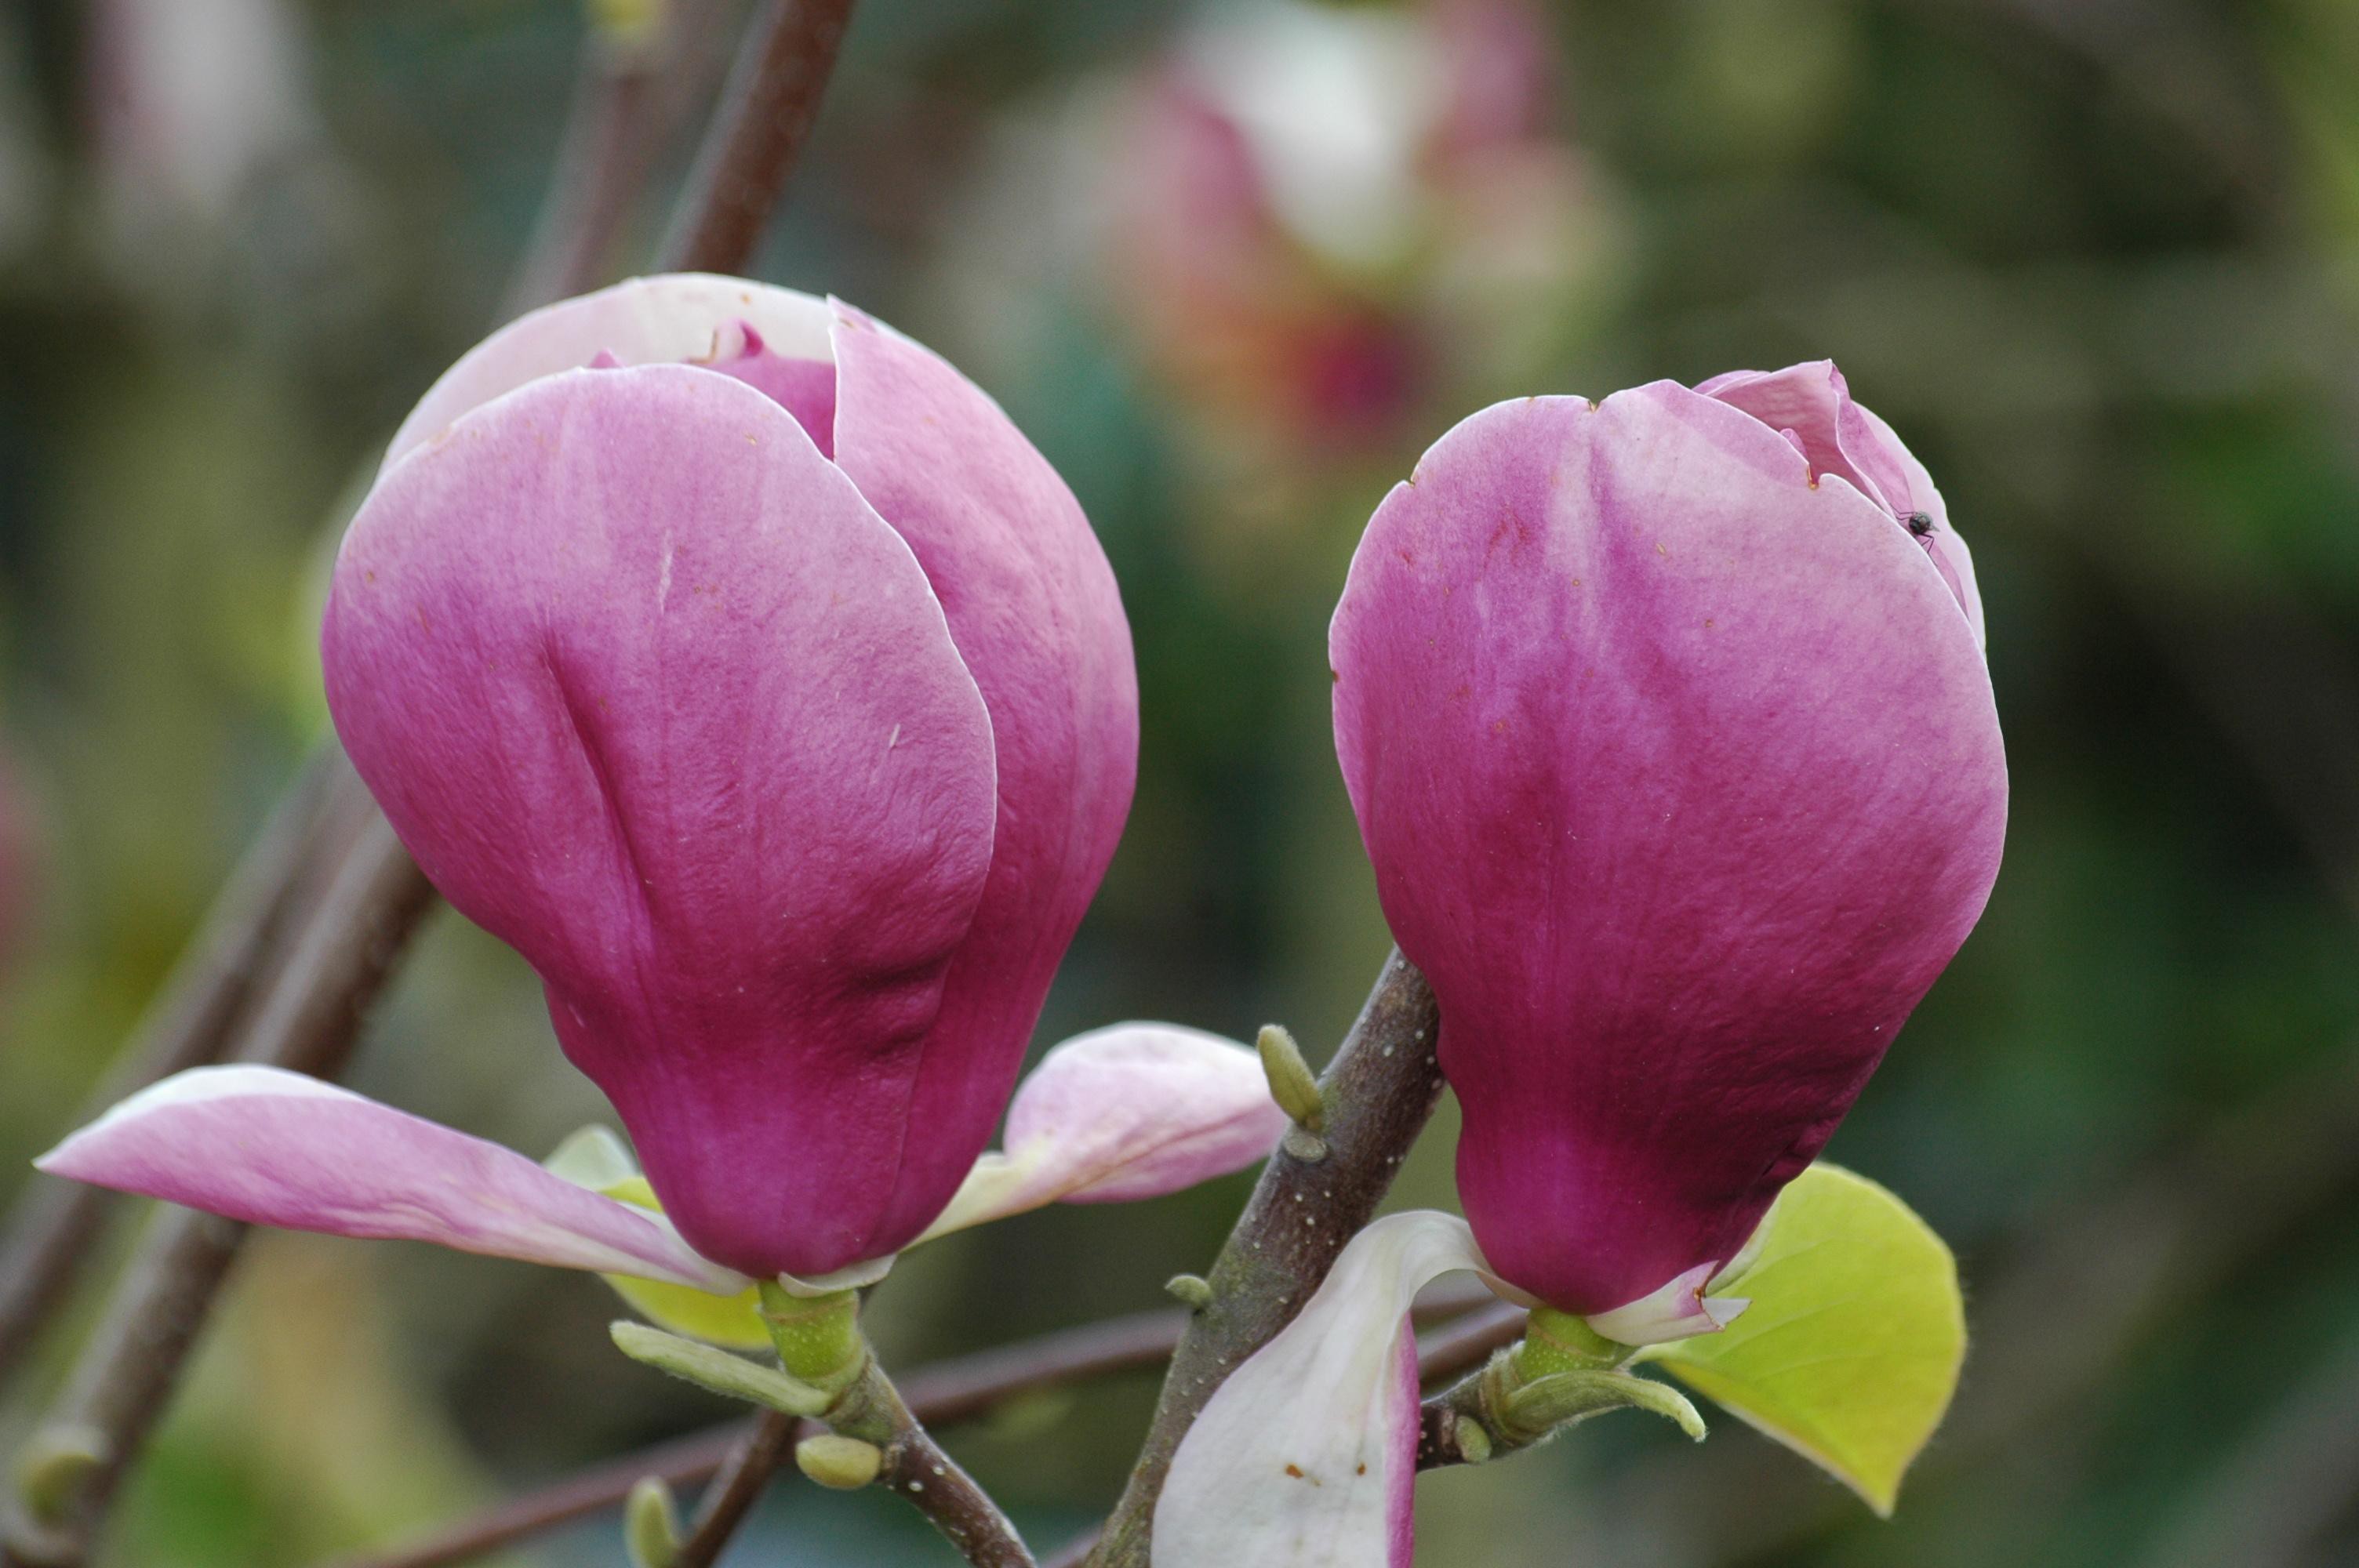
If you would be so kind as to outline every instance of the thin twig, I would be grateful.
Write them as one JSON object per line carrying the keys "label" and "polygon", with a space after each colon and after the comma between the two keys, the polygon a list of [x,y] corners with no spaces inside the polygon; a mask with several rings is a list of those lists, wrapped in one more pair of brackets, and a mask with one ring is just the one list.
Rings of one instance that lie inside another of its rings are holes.
{"label": "thin twig", "polygon": [[1396,951],[1390,956],[1357,1022],[1321,1079],[1323,1158],[1309,1162],[1284,1148],[1273,1154],[1250,1200],[1207,1278],[1212,1294],[1179,1345],[1142,1452],[1092,1563],[1102,1568],[1146,1568],[1153,1509],[1180,1441],[1228,1372],[1282,1329],[1322,1281],[1345,1243],[1370,1219],[1438,1099],[1441,1082],[1435,1056],[1439,1013],[1423,976]]}
{"label": "thin twig", "polygon": [[[1117,1318],[920,1368],[903,1379],[903,1395],[912,1411],[929,1423],[949,1424],[975,1417],[1017,1395],[1070,1381],[1154,1368],[1169,1357],[1187,1320],[1184,1310],[1166,1309]],[[520,1496],[395,1553],[340,1560],[334,1568],[447,1568],[620,1503],[638,1478],[653,1475],[683,1487],[712,1476],[742,1444],[756,1423],[737,1422],[581,1473],[545,1489]]]}
{"label": "thin twig", "polygon": [[600,282],[657,153],[650,122],[658,99],[657,81],[663,51],[652,43],[623,45],[605,38],[593,38],[577,80],[555,167],[531,243],[513,279],[502,310],[503,319],[584,291]]}
{"label": "thin twig", "polygon": [[[303,868],[320,849],[323,798],[334,771],[324,755],[304,768],[207,914],[201,928],[147,1013],[131,1045],[78,1119],[86,1120],[132,1093],[171,1074],[216,1060],[252,997],[266,956],[285,927]],[[32,1176],[0,1227],[0,1384],[5,1383],[89,1257],[117,1195],[101,1187],[37,1174]]]}
{"label": "thin twig", "polygon": [[[1167,1309],[1120,1317],[919,1368],[900,1380],[904,1396],[917,1417],[938,1428],[978,1417],[1015,1397],[1060,1384],[1157,1368],[1168,1360],[1190,1317],[1185,1310]],[[738,1421],[589,1468],[543,1488],[518,1495],[393,1553],[340,1559],[332,1568],[449,1568],[620,1504],[638,1479],[651,1475],[682,1488],[712,1477],[745,1440],[755,1423]],[[1521,1314],[1477,1291],[1436,1292],[1430,1310],[1459,1314],[1419,1341],[1421,1375],[1430,1380],[1461,1373],[1512,1337]],[[808,1423],[798,1435],[818,1430]]]}
{"label": "thin twig", "polygon": [[916,1508],[973,1568],[1038,1568],[1035,1560],[1005,1514],[963,1469],[942,1450],[892,1382],[872,1360],[861,1379],[827,1418],[834,1432],[870,1442],[884,1453],[876,1483]]}
{"label": "thin twig", "polygon": [[1453,1320],[1419,1340],[1420,1378],[1428,1381],[1465,1371],[1522,1336],[1527,1314],[1523,1308],[1495,1299]]}
{"label": "thin twig", "polygon": [[748,33],[692,170],[670,232],[660,251],[665,270],[731,272],[746,265],[794,168],[815,118],[855,0],[766,0],[764,12]]}
{"label": "thin twig", "polygon": [[[111,1495],[177,1382],[177,1374],[243,1235],[240,1227],[205,1229],[192,1217],[166,1216],[158,1224],[108,1306],[107,1324],[79,1362],[67,1394],[42,1425],[41,1432],[95,1433],[101,1455],[36,1519],[12,1501],[0,1568],[76,1564],[86,1559]],[[360,1014],[386,979],[411,929],[432,901],[431,889],[332,747],[327,800],[305,835],[344,819],[355,795],[368,816],[329,897],[312,914],[237,1056],[332,1074],[356,1036]],[[771,46],[738,73],[730,104],[705,142],[712,167],[676,228],[701,265],[728,271],[745,265],[777,196],[758,190],[762,178],[782,181],[816,108],[851,0],[825,0],[792,27],[777,15],[759,37]],[[263,989],[248,960],[199,975],[186,999],[192,1014],[236,1017],[248,992]],[[257,904],[283,908],[280,899],[300,899],[300,865],[276,879],[256,866]],[[800,56],[778,47],[790,38],[801,39]],[[769,72],[784,80],[775,91],[763,79]],[[603,214],[611,199],[583,210]],[[38,1304],[24,1314],[37,1327]]]}
{"label": "thin twig", "polygon": [[[64,1396],[34,1436],[69,1434],[92,1444],[95,1460],[49,1501],[49,1518],[35,1519],[20,1506],[13,1510],[0,1560],[10,1568],[67,1568],[86,1561],[106,1504],[164,1406],[237,1248],[245,1227],[193,1211],[169,1207],[157,1214],[128,1277],[114,1295],[100,1330],[77,1363]],[[330,1077],[340,1070],[356,1038],[362,1014],[391,971],[393,960],[430,902],[430,891],[380,816],[364,827],[239,1052],[239,1059]]]}
{"label": "thin twig", "polygon": [[768,1481],[792,1450],[805,1423],[774,1411],[759,1417],[740,1436],[701,1501],[694,1520],[673,1560],[673,1568],[710,1568],[759,1498]]}

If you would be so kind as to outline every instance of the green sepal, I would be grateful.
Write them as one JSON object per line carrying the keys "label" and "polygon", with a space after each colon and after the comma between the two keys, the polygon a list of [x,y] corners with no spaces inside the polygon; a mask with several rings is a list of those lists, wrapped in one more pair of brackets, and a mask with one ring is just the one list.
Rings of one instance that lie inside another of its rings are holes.
{"label": "green sepal", "polygon": [[658,1476],[647,1476],[636,1482],[625,1501],[624,1534],[626,1556],[632,1568],[671,1568],[678,1557],[681,1540],[680,1519],[669,1485]]}
{"label": "green sepal", "polygon": [[[768,1348],[771,1337],[760,1315],[758,1292],[752,1286],[734,1294],[723,1295],[676,1283],[617,1275],[602,1276],[636,1312],[664,1329],[734,1351]],[[644,1175],[634,1174],[602,1187],[604,1196],[660,1213],[660,1204]]]}
{"label": "green sepal", "polygon": [[[740,1352],[768,1348],[770,1335],[759,1316],[757,1293],[753,1287],[726,1296],[684,1285],[615,1274],[600,1276],[635,1312],[665,1330]],[[543,1164],[554,1173],[610,1198],[659,1214],[661,1204],[619,1137],[603,1126],[591,1124],[568,1136]]]}
{"label": "green sepal", "polygon": [[1700,1442],[1706,1436],[1706,1425],[1691,1402],[1675,1388],[1653,1379],[1607,1370],[1569,1370],[1544,1375],[1507,1392],[1500,1401],[1502,1423],[1513,1436],[1528,1442],[1560,1426],[1616,1409],[1632,1408],[1647,1411],[1673,1421],[1691,1440]]}
{"label": "green sepal", "polygon": [[1954,1392],[1965,1349],[1963,1310],[1954,1260],[1947,1245],[1891,1192],[1848,1171],[1822,1163],[1812,1166],[1788,1186],[1767,1218],[1758,1253],[1740,1278],[1714,1283],[1714,1292],[1750,1299],[1749,1307],[1722,1332],[1652,1346],[1642,1352],[1698,1392],[1810,1459],[1856,1491],[1879,1516],[1890,1516],[1903,1475],[1938,1426]]}
{"label": "green sepal", "polygon": [[77,1489],[105,1464],[114,1446],[105,1433],[94,1427],[74,1424],[39,1428],[25,1442],[16,1458],[16,1480],[18,1496],[27,1515],[36,1522],[47,1524],[61,1521]]}
{"label": "green sepal", "polygon": [[777,1368],[764,1366],[708,1345],[635,1322],[618,1321],[610,1325],[610,1334],[618,1349],[635,1360],[712,1392],[799,1417],[819,1417],[835,1402],[835,1395],[813,1387]]}

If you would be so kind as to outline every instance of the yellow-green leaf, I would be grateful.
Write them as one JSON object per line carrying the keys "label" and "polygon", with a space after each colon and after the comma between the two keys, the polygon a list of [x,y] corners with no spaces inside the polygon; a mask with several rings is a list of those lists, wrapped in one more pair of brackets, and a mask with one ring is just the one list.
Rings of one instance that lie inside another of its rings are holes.
{"label": "yellow-green leaf", "polygon": [[1951,1249],[1906,1205],[1882,1186],[1841,1168],[1819,1163],[1790,1184],[1769,1214],[1759,1253],[1738,1280],[1714,1283],[1713,1293],[1750,1298],[1751,1305],[1724,1331],[1652,1347],[1647,1354],[1702,1395],[1816,1463],[1852,1487],[1881,1516],[1890,1515],[1903,1475],[1941,1421],[1956,1386],[1965,1346],[1962,1303]]}
{"label": "yellow-green leaf", "polygon": [[[771,1339],[759,1314],[757,1291],[751,1287],[734,1295],[723,1296],[679,1284],[619,1275],[603,1275],[606,1281],[632,1309],[656,1325],[704,1343],[734,1350],[767,1349]],[[661,1212],[653,1190],[643,1176],[633,1175],[603,1186],[604,1195],[622,1202]]]}

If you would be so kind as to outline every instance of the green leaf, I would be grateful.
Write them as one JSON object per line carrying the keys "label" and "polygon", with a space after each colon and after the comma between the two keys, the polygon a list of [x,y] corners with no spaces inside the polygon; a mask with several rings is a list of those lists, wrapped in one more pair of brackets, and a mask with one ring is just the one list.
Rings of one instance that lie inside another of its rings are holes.
{"label": "green leaf", "polygon": [[1750,1298],[1751,1305],[1726,1331],[1651,1347],[1645,1353],[1698,1392],[1811,1460],[1854,1489],[1879,1516],[1890,1516],[1903,1475],[1940,1423],[1954,1391],[1966,1346],[1962,1306],[1953,1256],[1946,1245],[1900,1199],[1873,1182],[1836,1167],[1818,1163],[1791,1183],[1771,1209],[1759,1252],[1739,1279],[1713,1284],[1714,1293]]}
{"label": "green leaf", "polygon": [[[634,1311],[658,1325],[690,1338],[734,1350],[759,1350],[770,1347],[771,1338],[760,1316],[757,1291],[754,1287],[726,1297],[679,1284],[619,1275],[603,1275],[607,1282]],[[603,1187],[604,1195],[620,1201],[660,1212],[660,1206],[646,1178],[634,1175]]]}
{"label": "green leaf", "polygon": [[[635,1312],[661,1327],[705,1343],[738,1351],[766,1350],[771,1338],[759,1314],[757,1292],[752,1286],[733,1295],[720,1295],[680,1284],[612,1274],[601,1276]],[[660,1214],[661,1205],[621,1140],[606,1128],[593,1124],[571,1134],[543,1164],[556,1175],[619,1201]]]}
{"label": "green leaf", "polygon": [[704,1344],[636,1322],[619,1321],[610,1325],[610,1336],[617,1348],[635,1361],[720,1395],[800,1417],[819,1417],[835,1402],[835,1396],[776,1369]]}

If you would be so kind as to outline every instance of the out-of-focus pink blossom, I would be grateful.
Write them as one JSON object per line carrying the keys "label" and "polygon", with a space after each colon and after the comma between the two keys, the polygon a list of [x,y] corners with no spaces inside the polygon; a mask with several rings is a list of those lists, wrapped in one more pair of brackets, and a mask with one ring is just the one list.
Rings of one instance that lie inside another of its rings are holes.
{"label": "out-of-focus pink blossom", "polygon": [[1120,117],[1102,194],[1113,211],[1109,248],[1115,295],[1151,364],[1212,423],[1291,449],[1364,449],[1394,441],[1413,417],[1471,382],[1495,375],[1539,348],[1595,270],[1603,238],[1581,159],[1551,132],[1559,104],[1546,23],[1522,0],[1432,0],[1419,5],[1341,7],[1293,0],[1215,12],[1145,75]]}
{"label": "out-of-focus pink blossom", "polygon": [[218,239],[234,221],[255,184],[320,134],[299,20],[283,0],[90,0],[89,112],[100,178],[103,221],[115,254],[129,266],[153,266],[161,246],[174,265],[186,268],[191,241]]}

